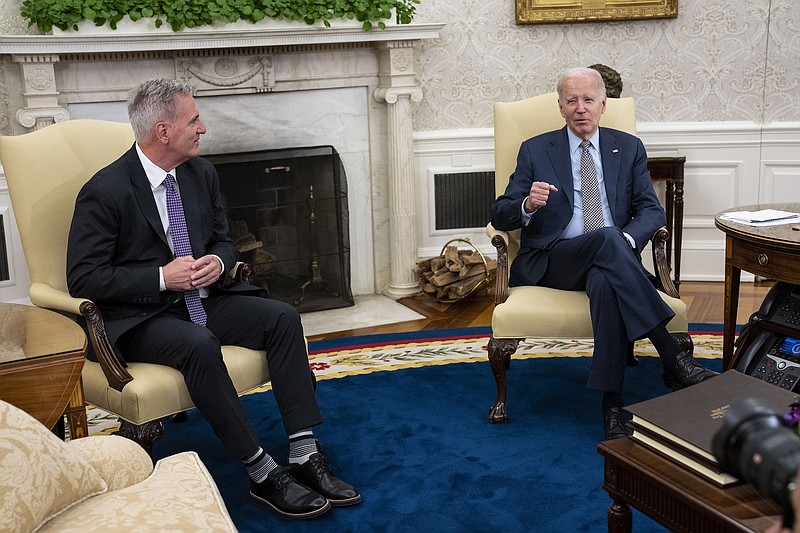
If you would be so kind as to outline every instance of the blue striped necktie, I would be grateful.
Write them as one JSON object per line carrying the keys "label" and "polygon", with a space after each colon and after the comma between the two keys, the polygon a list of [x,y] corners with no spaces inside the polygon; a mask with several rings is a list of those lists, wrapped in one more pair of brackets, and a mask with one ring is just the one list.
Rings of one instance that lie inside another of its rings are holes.
{"label": "blue striped necktie", "polygon": [[[180,195],[175,186],[175,178],[168,173],[163,183],[166,188],[166,199],[170,233],[175,257],[193,256]],[[207,316],[200,297],[199,290],[195,289],[184,292],[184,299],[192,322],[205,326],[207,321]]]}

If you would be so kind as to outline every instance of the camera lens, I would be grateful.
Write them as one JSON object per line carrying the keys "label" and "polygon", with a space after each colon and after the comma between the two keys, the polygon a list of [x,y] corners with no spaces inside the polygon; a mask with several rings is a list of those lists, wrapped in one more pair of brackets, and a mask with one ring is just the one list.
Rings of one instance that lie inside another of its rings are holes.
{"label": "camera lens", "polygon": [[800,465],[800,439],[795,431],[786,425],[782,416],[753,398],[744,398],[732,403],[726,411],[722,428],[712,437],[712,450],[722,468],[736,477],[755,486],[761,494],[778,504],[787,516],[791,513],[790,488]]}

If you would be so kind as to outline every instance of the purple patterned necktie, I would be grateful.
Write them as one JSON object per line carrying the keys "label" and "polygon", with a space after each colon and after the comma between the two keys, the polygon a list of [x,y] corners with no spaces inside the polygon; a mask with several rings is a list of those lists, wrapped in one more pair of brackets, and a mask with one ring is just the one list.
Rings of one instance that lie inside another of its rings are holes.
{"label": "purple patterned necktie", "polygon": [[[166,199],[170,233],[175,257],[191,256],[192,252],[184,213],[180,196],[175,187],[175,180],[171,174],[167,174],[164,183],[166,190]],[[184,291],[185,302],[192,322],[205,326],[207,321],[207,316],[200,297],[199,290]]]}
{"label": "purple patterned necktie", "polygon": [[588,149],[591,141],[585,140],[580,144],[583,150],[581,155],[580,162],[581,183],[583,203],[584,229],[585,233],[604,227],[605,224],[602,209],[601,200],[596,170],[592,156]]}

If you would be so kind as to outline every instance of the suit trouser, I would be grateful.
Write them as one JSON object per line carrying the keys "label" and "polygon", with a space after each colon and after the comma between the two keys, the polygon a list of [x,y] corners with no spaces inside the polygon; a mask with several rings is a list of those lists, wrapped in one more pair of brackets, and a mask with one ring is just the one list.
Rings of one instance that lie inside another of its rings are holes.
{"label": "suit trouser", "polygon": [[588,388],[614,392],[622,391],[628,343],[641,338],[657,326],[664,325],[674,316],[674,312],[661,298],[640,261],[620,229],[616,227],[606,227],[570,239],[558,241],[549,251],[547,270],[538,285],[567,290],[585,290],[589,298],[591,319],[594,333],[594,350],[588,381]]}
{"label": "suit trouser", "polygon": [[267,361],[272,387],[287,435],[322,423],[322,417],[316,401],[313,378],[310,370],[300,316],[293,307],[285,303],[253,295],[218,294],[202,299],[208,316],[207,327],[199,326],[191,322],[182,300],[125,334],[118,344],[126,360],[162,364],[174,367],[182,372],[193,402],[221,440],[232,457],[241,460],[258,449],[259,441],[245,413],[222,358],[221,345],[235,345],[267,351]]}

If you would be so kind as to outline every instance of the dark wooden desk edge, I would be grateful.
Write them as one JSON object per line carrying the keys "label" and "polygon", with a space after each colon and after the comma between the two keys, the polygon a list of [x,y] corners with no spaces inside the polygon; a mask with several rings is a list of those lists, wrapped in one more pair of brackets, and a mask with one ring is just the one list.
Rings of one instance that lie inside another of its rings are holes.
{"label": "dark wooden desk edge", "polygon": [[[596,450],[604,457],[604,488],[612,499],[608,512],[608,533],[631,533],[631,506],[672,531],[701,532],[761,532],[768,528],[779,516],[780,511],[776,505],[761,497],[751,485],[739,485],[722,489],[714,486],[637,443],[631,438],[600,442]],[[736,505],[759,515],[752,518],[745,524],[726,514],[725,509],[715,508],[709,501],[711,496],[727,501],[730,506]],[[707,491],[710,496],[704,500],[698,491],[691,491],[674,483],[679,478],[696,485]]]}
{"label": "dark wooden desk edge", "polygon": [[[769,255],[776,254],[784,259],[788,256],[797,256],[800,249],[800,239],[796,238],[794,231],[783,226],[773,227],[781,229],[764,228],[765,232],[757,233],[754,227],[720,219],[721,214],[732,211],[772,208],[797,212],[800,208],[799,203],[775,203],[773,204],[759,204],[730,208],[715,215],[715,226],[725,234],[725,270],[723,344],[723,366],[726,370],[735,366],[734,340],[738,311],[739,290],[742,270],[777,280],[796,284],[800,283],[800,272],[779,266],[775,267],[770,264]],[[747,262],[741,254],[740,249],[757,249],[765,259],[762,266],[760,256],[757,262],[751,260]],[[781,265],[780,261],[772,261],[773,265]]]}

